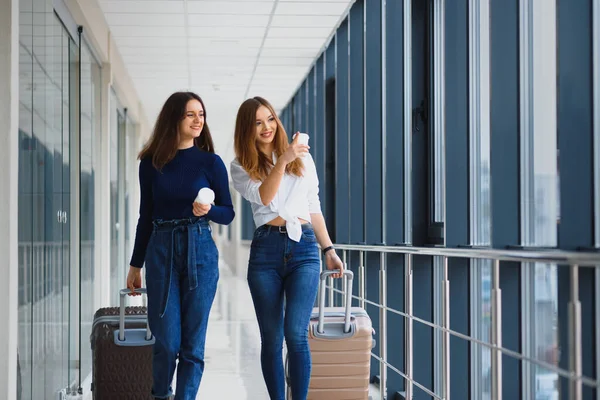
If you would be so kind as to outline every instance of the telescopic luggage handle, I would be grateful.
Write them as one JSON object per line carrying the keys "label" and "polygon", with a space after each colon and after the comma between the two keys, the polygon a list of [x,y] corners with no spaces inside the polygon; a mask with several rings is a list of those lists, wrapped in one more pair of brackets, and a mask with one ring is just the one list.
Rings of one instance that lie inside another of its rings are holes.
{"label": "telescopic luggage handle", "polygon": [[[122,342],[125,340],[125,296],[131,293],[131,289],[127,288],[128,289],[120,289],[120,298],[119,321],[119,327],[118,340]],[[147,322],[145,340],[150,341],[152,338],[152,334],[149,325],[148,319]],[[147,294],[146,288],[136,288],[133,292],[140,294]]]}
{"label": "telescopic luggage handle", "polygon": [[[317,331],[320,334],[324,333],[324,319],[325,297],[325,280],[328,276],[340,273],[340,270],[327,270],[321,272],[320,279],[319,313]],[[347,281],[345,294],[346,298],[344,328],[344,333],[350,332],[351,314],[352,287],[353,279],[353,272],[349,270],[345,269],[343,273],[343,278]]]}

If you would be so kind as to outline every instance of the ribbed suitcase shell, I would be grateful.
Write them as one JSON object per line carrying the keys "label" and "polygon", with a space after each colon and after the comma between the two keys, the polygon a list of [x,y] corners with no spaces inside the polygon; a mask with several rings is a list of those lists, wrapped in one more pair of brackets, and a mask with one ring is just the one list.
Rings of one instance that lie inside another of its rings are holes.
{"label": "ribbed suitcase shell", "polygon": [[[153,346],[149,345],[136,347],[117,346],[114,342],[114,331],[119,329],[119,307],[101,308],[94,314],[94,321],[90,338],[92,351],[93,365],[93,375],[92,392],[94,400],[151,400],[152,372],[152,350]],[[145,328],[147,323],[147,307],[125,307],[125,329],[138,328]]]}
{"label": "ribbed suitcase shell", "polygon": [[[309,343],[312,359],[312,370],[307,400],[369,400],[370,362],[373,343],[373,330],[371,320],[365,310],[359,307],[351,307],[351,313],[354,318],[351,323],[355,325],[355,333],[353,337],[334,339],[315,337],[313,329],[318,325],[318,308],[314,308],[311,318],[309,330]],[[325,307],[324,322],[344,322],[344,307]]]}

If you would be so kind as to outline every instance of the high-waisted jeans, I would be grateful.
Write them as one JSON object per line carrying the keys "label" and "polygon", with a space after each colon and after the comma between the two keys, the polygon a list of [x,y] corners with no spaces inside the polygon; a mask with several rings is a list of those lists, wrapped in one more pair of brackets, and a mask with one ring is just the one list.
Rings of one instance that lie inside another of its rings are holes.
{"label": "high-waisted jeans", "polygon": [[155,220],[153,232],[148,245],[145,262],[148,297],[148,315],[150,327],[156,339],[153,351],[153,378],[152,395],[159,398],[168,398],[172,393],[172,384],[177,358],[179,362],[177,369],[176,400],[192,400],[196,397],[204,369],[204,351],[209,313],[215,296],[219,276],[218,265],[218,251],[212,238],[210,226],[204,217],[167,221]]}
{"label": "high-waisted jeans", "polygon": [[[306,400],[311,372],[311,357],[308,342],[308,327],[319,284],[320,260],[315,234],[311,224],[303,224],[301,242],[295,242],[288,238],[285,228],[263,225],[255,231],[251,247],[248,271],[248,281],[260,330],[262,343],[261,360],[263,375],[271,400],[285,400],[285,380],[282,353],[284,336],[288,350],[291,393],[294,400]],[[285,315],[284,312],[284,293],[285,295]]]}

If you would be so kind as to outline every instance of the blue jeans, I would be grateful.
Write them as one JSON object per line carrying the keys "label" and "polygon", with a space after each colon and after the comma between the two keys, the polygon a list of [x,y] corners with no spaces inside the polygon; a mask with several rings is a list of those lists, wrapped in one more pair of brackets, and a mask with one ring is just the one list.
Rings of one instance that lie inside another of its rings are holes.
{"label": "blue jeans", "polygon": [[180,220],[166,221],[158,220],[154,221],[154,229],[149,242],[145,262],[148,297],[148,315],[150,327],[156,339],[153,351],[153,380],[152,395],[159,398],[166,398],[173,394],[171,386],[176,365],[176,359],[179,358],[175,400],[192,400],[196,397],[204,369],[204,350],[209,313],[214,299],[219,276],[218,265],[218,251],[212,237],[208,221],[204,218],[189,218]]}
{"label": "blue jeans", "polygon": [[[306,400],[311,372],[311,357],[308,342],[308,327],[319,284],[320,258],[315,234],[310,224],[304,224],[301,240],[297,243],[288,238],[285,227],[261,226],[255,232],[251,247],[248,271],[248,281],[261,334],[261,362],[263,375],[271,400],[285,400],[285,380],[282,353],[284,336],[288,350],[289,360],[290,385],[293,400]],[[285,295],[285,318],[284,315],[284,293]]]}

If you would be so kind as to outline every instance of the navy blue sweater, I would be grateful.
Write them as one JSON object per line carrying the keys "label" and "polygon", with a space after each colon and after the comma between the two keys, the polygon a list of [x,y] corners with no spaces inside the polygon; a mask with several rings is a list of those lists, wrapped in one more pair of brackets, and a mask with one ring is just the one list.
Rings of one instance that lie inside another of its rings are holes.
{"label": "navy blue sweater", "polygon": [[163,167],[162,171],[155,170],[150,157],[141,160],[139,167],[139,176],[141,196],[139,216],[134,247],[130,265],[135,267],[142,268],[144,262],[148,243],[153,229],[152,221],[156,219],[169,220],[193,217],[193,203],[200,189],[204,187],[210,187],[215,193],[214,204],[206,216],[209,220],[226,225],[232,221],[235,216],[230,194],[227,171],[222,160],[218,155],[203,151],[196,147],[192,147],[187,149],[179,150],[175,158]]}

